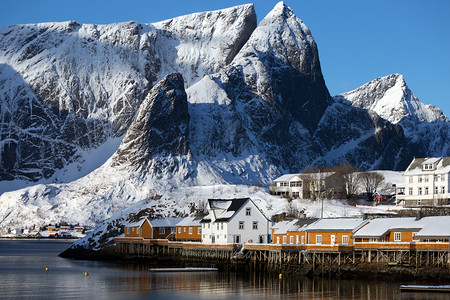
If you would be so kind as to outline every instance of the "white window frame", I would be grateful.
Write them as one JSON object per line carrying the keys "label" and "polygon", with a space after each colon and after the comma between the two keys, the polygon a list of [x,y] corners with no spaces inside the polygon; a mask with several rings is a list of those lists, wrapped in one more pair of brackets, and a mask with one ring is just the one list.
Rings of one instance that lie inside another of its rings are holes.
{"label": "white window frame", "polygon": [[287,244],[287,236],[283,236],[283,244]]}
{"label": "white window frame", "polygon": [[202,231],[201,227],[199,227],[197,233],[199,235],[201,235],[201,231],[202,233],[201,229]]}
{"label": "white window frame", "polygon": [[191,227],[189,227],[189,235],[192,235],[193,233],[193,228]]}
{"label": "white window frame", "polygon": [[164,227],[160,227],[158,231],[159,234],[162,235],[160,234],[165,234],[165,228]]}
{"label": "white window frame", "polygon": [[316,235],[316,244],[321,245],[322,243],[322,235]]}
{"label": "white window frame", "polygon": [[347,245],[349,244],[349,236],[347,235],[343,235],[342,238],[342,244]]}
{"label": "white window frame", "polygon": [[252,208],[248,207],[246,209],[246,216],[251,216],[251,209]]}
{"label": "white window frame", "polygon": [[394,241],[397,242],[401,241],[401,232],[394,232]]}
{"label": "white window frame", "polygon": [[290,236],[290,244],[294,244],[294,236]]}

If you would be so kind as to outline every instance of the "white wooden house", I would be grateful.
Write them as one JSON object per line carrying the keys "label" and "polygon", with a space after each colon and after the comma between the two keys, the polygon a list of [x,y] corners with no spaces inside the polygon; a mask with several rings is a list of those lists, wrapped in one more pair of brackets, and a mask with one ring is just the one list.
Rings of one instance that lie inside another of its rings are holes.
{"label": "white wooden house", "polygon": [[404,183],[397,185],[396,199],[398,204],[411,207],[414,206],[429,206],[448,205],[450,201],[450,193],[449,189],[450,175],[450,157],[436,157],[432,158],[414,158],[404,173]]}
{"label": "white wooden house", "polygon": [[208,215],[203,218],[201,222],[202,226],[202,244],[232,244],[255,243],[269,243],[271,222],[250,198],[240,198],[238,199],[209,199],[207,205]]}

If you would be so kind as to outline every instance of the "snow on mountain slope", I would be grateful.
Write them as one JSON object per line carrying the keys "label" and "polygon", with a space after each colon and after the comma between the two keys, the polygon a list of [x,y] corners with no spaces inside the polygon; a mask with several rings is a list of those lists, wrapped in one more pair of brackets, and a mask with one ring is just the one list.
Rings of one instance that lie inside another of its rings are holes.
{"label": "snow on mountain slope", "polygon": [[11,180],[15,179],[36,181],[50,178],[56,171],[71,163],[78,162],[82,159],[77,153],[98,147],[111,137],[123,136],[143,99],[154,84],[167,74],[175,71],[183,73],[188,85],[207,74],[217,72],[231,60],[257,25],[253,5],[244,5],[218,11],[193,14],[161,22],[154,25],[131,22],[105,25],[79,24],[73,21],[58,23],[47,23],[9,26],[0,29],[0,180]]}
{"label": "snow on mountain slope", "polygon": [[394,124],[401,122],[406,117],[417,122],[425,122],[448,121],[440,109],[432,105],[426,105],[419,101],[406,84],[403,76],[399,74],[393,74],[391,75],[375,79],[352,91],[336,96],[335,99],[341,101],[349,101],[353,106],[373,111],[383,118]]}
{"label": "snow on mountain slope", "polygon": [[426,157],[437,156],[446,156],[450,155],[450,122],[440,109],[432,105],[423,104],[412,92],[407,85],[402,75],[397,74],[387,76],[378,78],[354,90],[334,97],[336,101],[373,112],[392,123],[400,125],[403,129],[406,137],[410,140],[407,148],[413,148],[414,156]]}

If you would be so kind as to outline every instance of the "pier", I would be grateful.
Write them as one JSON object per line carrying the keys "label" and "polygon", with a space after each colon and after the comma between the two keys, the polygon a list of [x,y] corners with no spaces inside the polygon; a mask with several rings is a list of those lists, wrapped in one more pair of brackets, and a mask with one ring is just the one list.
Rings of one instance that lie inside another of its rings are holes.
{"label": "pier", "polygon": [[317,275],[324,274],[336,274],[337,276],[354,272],[367,272],[383,274],[400,275],[419,277],[423,274],[434,273],[441,277],[450,277],[450,250],[446,249],[418,249],[411,247],[407,249],[357,249],[352,245],[337,245],[333,247],[312,245],[289,245],[249,243],[245,244],[207,245],[199,243],[191,243],[162,240],[141,240],[121,238],[117,238],[115,249],[117,255],[136,258],[150,258],[167,257],[186,262],[208,263],[221,268],[226,268],[244,266],[248,268],[284,273],[293,273],[302,275],[313,274]]}

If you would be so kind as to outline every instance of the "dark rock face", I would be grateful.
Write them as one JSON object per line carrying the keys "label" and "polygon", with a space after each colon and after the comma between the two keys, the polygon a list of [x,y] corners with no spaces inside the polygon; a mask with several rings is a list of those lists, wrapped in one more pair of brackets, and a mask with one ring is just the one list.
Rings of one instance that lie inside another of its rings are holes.
{"label": "dark rock face", "polygon": [[125,134],[141,103],[153,85],[168,73],[180,71],[186,74],[186,82],[194,82],[205,75],[216,72],[232,60],[256,26],[256,17],[253,5],[245,5],[219,11],[200,13],[181,17],[154,24],[140,24],[133,22],[105,25],[81,24],[73,22],[20,25],[0,28],[0,56],[5,63],[0,66],[0,180],[24,179],[34,181],[50,177],[59,169],[81,159],[78,151],[95,149],[111,137],[119,137]]}
{"label": "dark rock face", "polygon": [[184,87],[184,82],[181,74],[169,74],[151,90],[141,105],[123,140],[121,145],[113,157],[113,166],[124,165],[132,166],[136,170],[147,172],[151,172],[150,162],[154,157],[184,156],[189,154],[189,117],[187,99]]}

